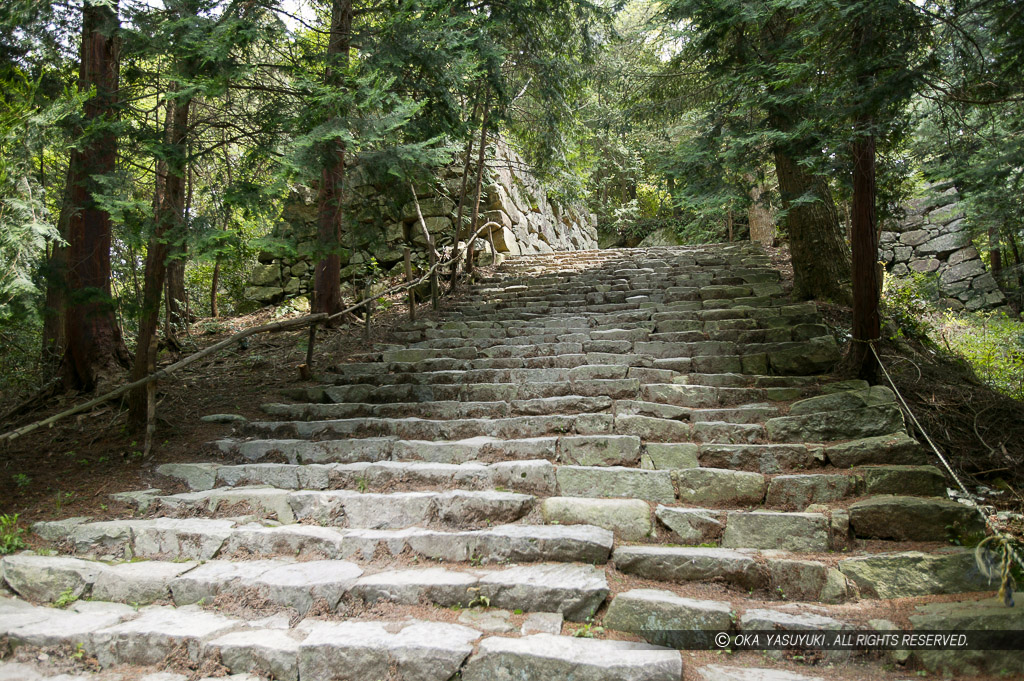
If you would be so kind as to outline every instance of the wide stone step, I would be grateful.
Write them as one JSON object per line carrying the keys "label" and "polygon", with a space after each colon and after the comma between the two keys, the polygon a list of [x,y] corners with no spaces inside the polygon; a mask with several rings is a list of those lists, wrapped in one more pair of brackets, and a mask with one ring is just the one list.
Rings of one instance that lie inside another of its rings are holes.
{"label": "wide stone step", "polygon": [[694,423],[634,414],[585,413],[574,415],[524,416],[496,419],[465,419],[435,420],[416,418],[359,418],[306,421],[273,421],[244,423],[239,429],[242,434],[258,438],[323,440],[341,438],[396,438],[406,440],[457,440],[485,437],[504,439],[517,439],[550,436],[564,433],[580,435],[632,435],[650,442],[677,442],[692,439],[707,443],[760,442],[764,437],[764,427],[758,424],[736,424],[724,422],[702,422]]}
{"label": "wide stone step", "polygon": [[600,564],[606,561],[612,548],[613,534],[607,530],[591,526],[503,525],[482,530],[447,531],[418,528],[395,530],[346,529],[299,524],[267,525],[223,519],[194,518],[190,519],[159,518],[147,520],[122,520],[95,522],[61,521],[36,523],[32,530],[44,540],[55,542],[78,554],[121,560],[127,558],[206,560],[236,556],[259,557],[287,556],[369,561],[379,554],[396,557],[404,554],[448,562],[578,562]]}
{"label": "wide stone step", "polygon": [[508,402],[570,396],[620,399],[635,399],[641,385],[638,378],[538,381],[521,384],[498,381],[463,382],[459,380],[449,384],[431,384],[401,383],[379,386],[361,384],[311,389],[299,398],[317,402],[344,403],[369,403],[380,404],[454,401],[459,402],[498,401]]}
{"label": "wide stone step", "polygon": [[194,562],[145,561],[110,564],[70,557],[25,554],[4,557],[0,579],[15,593],[38,603],[74,600],[86,600],[145,605],[158,601],[172,601],[178,606],[213,602],[219,597],[271,603],[304,614],[315,606],[333,613],[344,598],[372,604],[382,600],[403,605],[433,604],[444,607],[471,607],[471,603],[532,612],[558,612],[570,621],[581,621],[591,616],[604,601],[609,591],[603,571],[591,565],[553,564],[534,564],[495,569],[476,568],[455,570],[443,568],[376,569],[341,560],[297,561],[291,558],[239,561],[211,560],[201,564]]}
{"label": "wide stone step", "polygon": [[591,396],[566,395],[523,400],[479,402],[466,401],[420,402],[382,404],[366,403],[322,404],[265,404],[260,408],[270,416],[291,420],[313,420],[370,417],[391,418],[416,417],[434,419],[501,418],[530,415],[571,415],[575,414],[609,412],[613,410],[614,400],[606,396]]}
{"label": "wide stone step", "polygon": [[493,491],[401,492],[386,494],[344,490],[305,490],[293,491],[269,487],[229,487],[153,498],[150,510],[180,517],[214,514],[240,516],[248,512],[283,523],[305,522],[325,526],[364,529],[399,529],[418,526],[455,527],[467,528],[516,522],[528,514],[536,502],[532,495]]}
{"label": "wide stone step", "polygon": [[[137,610],[129,605],[102,603],[77,603],[67,610],[34,606],[4,598],[0,602],[0,632],[15,648],[24,645],[76,646],[104,668],[119,665],[145,666],[161,664],[173,654],[198,667],[204,662],[218,662],[234,673],[253,673],[286,681],[296,681],[300,678],[333,681],[386,678],[399,680],[448,681],[470,658],[482,632],[462,625],[414,620],[394,623],[359,621],[334,622],[308,619],[290,627],[287,622],[261,620],[247,621],[192,607],[147,606]],[[557,642],[574,640],[555,636]]]}
{"label": "wide stone step", "polygon": [[[821,445],[800,443],[780,445],[700,443],[645,443],[642,450],[639,435],[601,435],[593,436],[564,435],[506,439],[483,436],[453,440],[404,440],[392,437],[351,440],[259,439],[247,440],[225,439],[214,443],[222,452],[249,461],[277,460],[303,464],[396,461],[422,461],[440,463],[488,462],[538,458],[592,465],[603,462],[631,465],[639,455],[642,467],[654,469],[688,468],[697,466],[774,473],[818,468],[826,464],[826,451]],[[837,460],[836,467],[845,469],[857,464],[844,462],[880,460],[892,452],[895,461],[920,462],[925,460],[918,444],[903,433],[891,436],[836,445],[827,449]],[[893,442],[903,442],[901,454],[889,445]]]}
{"label": "wide stone step", "polygon": [[571,621],[582,621],[592,616],[604,601],[609,592],[604,572],[596,567],[561,564],[544,564],[512,567],[499,570],[470,569],[457,571],[441,568],[383,571],[357,579],[347,595],[371,604],[381,600],[409,605],[432,603],[445,607],[469,607],[473,604],[485,604],[489,607],[520,610],[528,612],[558,612]]}
{"label": "wide stone step", "polygon": [[462,681],[492,681],[496,679],[586,679],[590,681],[679,681],[682,677],[682,659],[677,651],[637,643],[557,636],[545,633],[519,638],[490,637],[483,640],[462,671]]}
{"label": "wide stone step", "polygon": [[820,561],[803,559],[800,555],[777,551],[744,550],[721,548],[623,545],[617,548],[612,557],[616,570],[646,579],[681,583],[692,582],[710,582],[723,584],[741,591],[757,591],[770,597],[836,603],[846,601],[857,593],[854,585],[838,570]]}
{"label": "wide stone step", "polygon": [[[216,487],[251,485],[269,485],[277,488],[298,490],[355,489],[362,491],[405,491],[450,488],[481,490],[501,488],[527,494],[549,495],[557,492],[554,465],[547,459],[525,459],[489,464],[472,462],[456,464],[383,461],[375,463],[366,462],[347,464],[288,464],[260,463],[237,465],[199,464],[164,464],[157,469],[157,473],[182,481],[193,491],[211,490]],[[550,447],[553,459],[556,443],[552,442]],[[440,443],[422,443],[431,447]]]}

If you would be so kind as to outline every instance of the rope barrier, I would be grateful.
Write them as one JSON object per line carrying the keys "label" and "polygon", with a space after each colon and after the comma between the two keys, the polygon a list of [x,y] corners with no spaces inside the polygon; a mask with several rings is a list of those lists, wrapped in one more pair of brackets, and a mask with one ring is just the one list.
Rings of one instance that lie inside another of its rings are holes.
{"label": "rope barrier", "polygon": [[[972,496],[960,478],[954,471],[951,465],[919,421],[900,392],[882,361],[873,341],[860,341],[868,344],[885,377],[898,399],[904,411],[909,417],[916,428],[923,436],[946,470],[967,498]],[[1004,548],[1004,556],[1007,552],[1019,566],[1024,567],[1024,561],[1013,547],[1011,536],[1000,532],[994,527],[989,518],[978,504],[972,502],[973,507],[981,517],[987,529],[991,532],[990,536],[979,545],[979,550],[991,539],[996,538],[1001,542]],[[1002,579],[1006,580],[1009,576],[1009,566],[1005,566]],[[1006,600],[1011,607],[1013,606],[1012,594]]]}

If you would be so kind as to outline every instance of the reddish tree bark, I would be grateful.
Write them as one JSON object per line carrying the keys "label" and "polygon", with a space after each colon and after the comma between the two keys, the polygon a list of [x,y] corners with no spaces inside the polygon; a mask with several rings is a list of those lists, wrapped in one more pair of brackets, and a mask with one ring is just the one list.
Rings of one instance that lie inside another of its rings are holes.
{"label": "reddish tree bark", "polygon": [[[318,191],[318,244],[321,255],[314,272],[314,290],[313,311],[334,314],[342,309],[340,286],[340,255],[343,209],[343,183],[345,175],[345,149],[340,142],[334,141],[327,153]],[[334,0],[332,5],[331,26],[324,80],[326,86],[343,87],[341,74],[347,69],[349,58],[352,17],[352,0]]]}
{"label": "reddish tree bark", "polygon": [[876,149],[874,136],[864,136],[856,141],[853,146],[852,255],[853,291],[853,342],[851,346],[851,360],[860,377],[873,383],[878,373],[878,362],[869,344],[875,342],[880,336],[880,316],[879,312],[880,286],[875,200]]}
{"label": "reddish tree bark", "polygon": [[68,183],[69,200],[68,245],[66,257],[68,300],[65,322],[66,348],[62,364],[64,387],[91,390],[95,388],[99,372],[114,365],[127,366],[128,356],[115,318],[111,295],[111,269],[110,262],[111,228],[110,216],[93,198],[101,189],[98,178],[115,171],[117,143],[116,134],[102,123],[116,117],[119,74],[118,65],[117,4],[116,0],[107,5],[83,4],[83,26],[79,83],[79,90],[83,92],[95,88],[96,93],[84,106],[84,125],[77,133],[83,144],[70,155]]}

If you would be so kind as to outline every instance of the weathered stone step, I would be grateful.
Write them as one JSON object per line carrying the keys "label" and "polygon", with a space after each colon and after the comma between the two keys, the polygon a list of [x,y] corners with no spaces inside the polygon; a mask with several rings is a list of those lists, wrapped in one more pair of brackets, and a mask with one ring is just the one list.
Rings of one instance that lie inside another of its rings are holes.
{"label": "weathered stone step", "polygon": [[834,603],[846,601],[856,595],[856,588],[840,571],[822,562],[802,559],[800,555],[777,551],[740,550],[723,548],[650,546],[624,546],[617,547],[611,559],[619,571],[642,578],[672,582],[718,582],[742,591],[758,591],[772,597],[784,597],[788,599]]}
{"label": "weathered stone step", "polygon": [[375,493],[345,490],[305,490],[293,491],[271,487],[228,487],[153,498],[150,511],[181,517],[195,517],[199,514],[229,513],[236,516],[249,512],[284,523],[306,522],[326,526],[362,529],[399,529],[418,526],[454,527],[469,528],[516,522],[528,514],[536,502],[532,495],[492,491],[472,491]]}
{"label": "weathered stone step", "polygon": [[558,612],[571,621],[582,621],[592,616],[604,601],[609,592],[604,572],[596,567],[561,564],[542,564],[512,567],[498,570],[482,570],[478,569],[455,571],[442,568],[413,569],[385,571],[359,578],[348,592],[350,596],[371,604],[381,600],[410,605],[433,603],[445,607],[459,606],[466,607],[473,603],[485,603],[489,606],[531,612]]}
{"label": "weathered stone step", "polygon": [[433,419],[488,418],[504,418],[527,415],[567,415],[612,411],[613,399],[606,396],[588,397],[572,395],[523,400],[478,402],[474,401],[459,401],[388,403],[284,404],[271,403],[262,405],[261,409],[270,416],[292,420],[313,420],[366,417],[399,418],[414,416]]}
{"label": "weathered stone step", "polygon": [[[396,462],[388,461],[345,464],[276,464],[272,463],[233,465],[203,464],[165,464],[156,469],[159,474],[181,480],[193,491],[211,490],[216,487],[248,485],[269,485],[277,488],[298,490],[355,489],[362,491],[401,491],[454,488],[471,490],[506,489],[528,494],[548,495],[556,493],[555,468],[548,459],[527,459],[487,464],[474,462],[458,463]],[[442,444],[423,442],[423,446],[432,449]],[[554,459],[555,442],[550,450]],[[444,443],[456,447],[458,443]]]}
{"label": "weathered stone step", "polygon": [[95,603],[74,604],[70,612],[4,599],[0,602],[0,631],[16,647],[23,645],[79,646],[84,654],[94,657],[102,668],[117,665],[145,666],[161,664],[175,653],[199,667],[203,661],[219,662],[232,672],[250,672],[287,681],[296,681],[300,678],[328,681],[387,678],[403,680],[447,681],[466,663],[481,632],[461,625],[415,620],[389,624],[378,622],[304,620],[292,628],[282,619],[246,621],[203,610],[197,606],[180,607],[148,606],[136,610],[128,605]]}
{"label": "weathered stone step", "polygon": [[[750,404],[718,409],[692,409],[633,400],[615,400],[607,396],[584,396],[568,394],[507,401],[437,401],[386,403],[382,404],[357,402],[324,404],[320,403],[294,404],[267,403],[260,407],[270,416],[290,420],[315,420],[361,418],[395,418],[414,417],[432,419],[501,418],[531,415],[572,415],[594,413],[611,413],[615,415],[639,415],[695,422],[726,422],[736,424],[756,424],[778,415],[779,408],[766,403]],[[536,386],[530,386],[519,392],[537,393]],[[557,392],[565,391],[565,384],[546,384],[558,388]],[[633,392],[629,385],[626,394]]]}
{"label": "weathered stone step", "polygon": [[443,568],[389,569],[367,572],[353,562],[338,560],[297,561],[287,558],[241,561],[212,560],[201,564],[194,562],[144,561],[110,564],[70,557],[24,554],[5,557],[0,565],[0,582],[22,597],[41,603],[72,600],[86,600],[145,605],[158,601],[173,601],[178,607],[203,602],[212,604],[217,597],[256,598],[305,614],[316,604],[332,613],[345,598],[371,603],[385,601],[406,605],[433,604],[445,607],[469,607],[473,603],[532,612],[558,612],[570,621],[581,621],[593,615],[609,592],[603,571],[591,565],[535,564],[495,569],[476,568],[455,570]]}
{"label": "weathered stone step", "polygon": [[709,632],[705,640],[707,649],[714,649],[713,633],[729,632],[735,629],[733,606],[729,602],[681,597],[670,591],[655,589],[634,589],[616,594],[602,620],[602,625],[606,628],[634,634],[654,644],[686,649],[690,646],[697,647],[697,637],[700,632]]}
{"label": "weathered stone step", "polygon": [[249,422],[239,426],[242,434],[259,438],[324,440],[342,437],[353,438],[371,438],[392,437],[407,440],[458,440],[479,437],[491,437],[503,439],[541,437],[564,433],[583,435],[633,435],[650,442],[678,442],[695,438],[702,442],[758,442],[764,439],[764,427],[757,424],[736,424],[721,422],[700,422],[693,424],[675,420],[633,414],[586,413],[574,415],[523,416],[509,418],[433,420],[414,418],[360,418],[306,421],[283,421]]}
{"label": "weathered stone step", "polygon": [[521,638],[490,637],[483,640],[462,671],[462,681],[492,681],[496,679],[585,679],[589,681],[679,681],[682,677],[682,659],[677,651],[637,643],[538,634]]}
{"label": "weathered stone step", "polygon": [[899,598],[988,591],[994,587],[978,569],[971,549],[947,548],[931,553],[916,551],[900,551],[855,555],[841,559],[836,566],[798,553],[775,550],[766,550],[690,547],[636,546],[624,545],[616,549],[612,558],[617,570],[643,578],[679,583],[708,581],[724,583],[739,590],[758,590],[767,592],[770,597],[833,603],[857,596],[864,598]]}
{"label": "weathered stone step", "polygon": [[605,563],[612,548],[612,532],[592,526],[504,525],[481,530],[453,532],[420,528],[397,530],[346,529],[297,524],[279,526],[200,518],[186,519],[158,518],[149,520],[127,520],[84,522],[80,519],[36,523],[32,530],[43,539],[65,545],[75,553],[114,559],[132,558],[206,560],[243,555],[247,557],[302,556],[331,559],[372,560],[379,550],[385,556],[413,555],[448,562],[562,562]]}
{"label": "weathered stone step", "polygon": [[852,504],[849,508],[851,530],[855,537],[904,541],[939,541],[956,540],[972,542],[985,531],[985,524],[977,509],[949,499],[890,495],[879,495]]}
{"label": "weathered stone step", "polygon": [[[834,445],[827,449],[817,445],[742,445],[645,442],[635,435],[557,436],[510,440],[482,437],[453,441],[414,441],[385,438],[312,442],[305,440],[223,440],[216,443],[221,451],[254,462],[278,457],[292,464],[170,464],[159,467],[159,473],[183,480],[193,491],[240,484],[266,484],[289,489],[378,488],[447,486],[471,489],[498,487],[539,495],[553,495],[557,490],[553,463],[587,466],[626,466],[661,471],[702,468],[688,473],[676,473],[675,484],[686,483],[686,500],[695,503],[719,503],[740,498],[748,501],[749,493],[730,497],[735,486],[756,480],[754,496],[765,496],[770,506],[800,510],[813,503],[826,503],[864,493],[889,494],[897,491],[918,496],[942,496],[945,479],[934,466],[894,465],[851,466],[851,451],[862,451],[864,460],[874,460],[877,446],[882,454],[894,452],[891,443],[904,442],[908,460],[918,460],[919,445],[904,434]],[[826,469],[826,453],[836,451],[836,469]],[[775,474],[764,493],[764,479],[748,473]],[[789,470],[799,474],[778,475]]]}

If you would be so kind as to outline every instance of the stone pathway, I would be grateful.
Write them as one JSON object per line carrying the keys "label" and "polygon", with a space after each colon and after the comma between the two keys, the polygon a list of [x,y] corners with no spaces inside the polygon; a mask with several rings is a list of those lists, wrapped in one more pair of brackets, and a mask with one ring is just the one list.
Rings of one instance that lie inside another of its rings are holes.
{"label": "stone pathway", "polygon": [[[439,321],[411,323],[394,336],[405,345],[374,347],[354,362],[332,367],[323,385],[263,406],[269,420],[237,424],[213,463],[161,466],[170,494],[156,489],[118,496],[138,506],[131,519],[97,522],[77,517],[32,528],[56,550],[3,558],[0,633],[13,646],[69,646],[109,669],[120,665],[155,666],[168,681],[185,665],[292,681],[550,679],[680,681],[686,655],[670,648],[672,632],[825,629],[883,626],[893,599],[990,591],[970,552],[950,543],[982,530],[975,512],[945,497],[945,479],[907,432],[890,390],[822,376],[838,360],[837,346],[812,305],[783,298],[778,274],[755,246],[594,251],[513,258]],[[972,613],[992,626],[1024,628],[1016,612],[992,608],[979,592],[963,603],[916,611],[930,629]],[[815,676],[708,664],[687,670],[687,678],[793,680]],[[0,663],[0,679],[60,678],[40,664]],[[998,672],[1006,656],[981,656],[975,668]],[[963,664],[933,655],[932,667]],[[80,678],[122,678],[109,671]]]}

